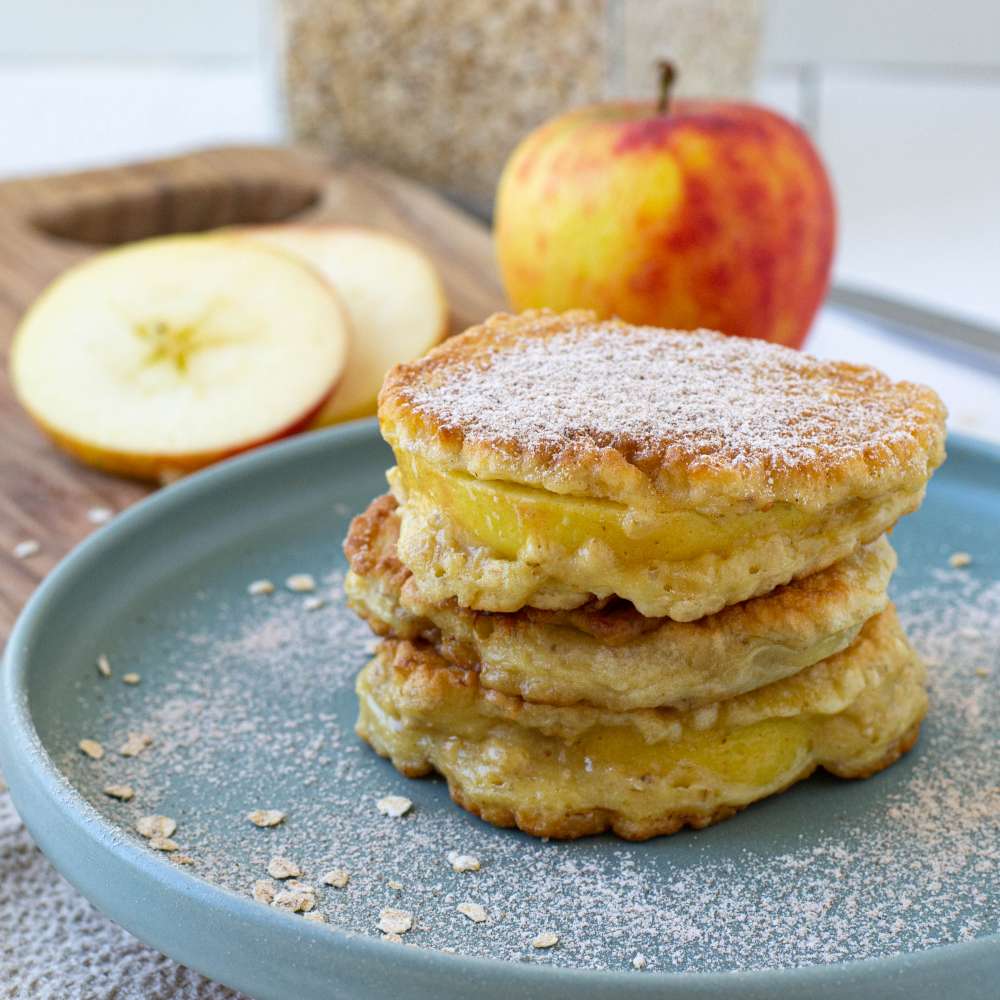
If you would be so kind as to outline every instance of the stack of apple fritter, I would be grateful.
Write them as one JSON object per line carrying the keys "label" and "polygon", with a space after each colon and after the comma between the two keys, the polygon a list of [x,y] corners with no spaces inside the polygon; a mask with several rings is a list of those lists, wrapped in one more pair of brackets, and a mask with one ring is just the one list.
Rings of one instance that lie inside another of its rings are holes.
{"label": "stack of apple fritter", "polygon": [[867,367],[824,361],[760,341],[600,322],[589,313],[497,315],[388,376],[380,396],[379,423],[398,460],[389,474],[390,489],[353,522],[345,546],[351,568],[345,587],[352,605],[384,639],[358,679],[358,733],[409,777],[440,771],[458,803],[490,822],[549,837],[574,837],[606,830],[634,840],[716,822],[822,768],[842,777],[868,777],[912,747],[927,706],[924,666],[906,641],[886,592],[896,557],[885,536],[899,517],[919,507],[928,478],[944,457],[944,408],[931,389],[890,379]]}

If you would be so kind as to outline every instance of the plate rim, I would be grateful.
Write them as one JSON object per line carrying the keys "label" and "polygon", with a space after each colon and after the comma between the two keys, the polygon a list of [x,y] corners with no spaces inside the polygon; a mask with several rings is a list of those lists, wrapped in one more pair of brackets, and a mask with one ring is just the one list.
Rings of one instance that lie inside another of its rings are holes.
{"label": "plate rim", "polygon": [[[47,607],[73,585],[73,577],[117,543],[120,534],[197,501],[204,494],[314,454],[327,458],[345,446],[379,438],[375,418],[367,418],[267,446],[222,462],[165,488],[136,503],[76,546],[49,572],[22,608],[6,645],[0,679],[0,761],[14,804],[37,844],[47,838],[39,833],[46,825],[68,823],[91,849],[106,854],[109,864],[151,883],[157,892],[170,894],[177,904],[213,908],[219,918],[248,921],[264,932],[288,930],[288,917],[178,867],[121,835],[121,827],[106,819],[88,803],[48,754],[34,725],[28,701],[28,679],[33,666],[31,651],[34,637],[45,624]],[[370,969],[395,964],[422,970],[426,975],[465,981],[494,981],[530,989],[560,988],[579,992],[625,990],[630,995],[688,990],[675,995],[710,996],[717,989],[730,996],[768,996],[769,992],[852,987],[907,987],[918,980],[960,970],[966,975],[1000,969],[1000,933],[877,958],[772,969],[719,972],[591,970],[449,954],[430,948],[404,948],[371,935],[300,922],[295,931]],[[1000,445],[959,433],[948,434],[949,450],[985,461],[1000,470]],[[254,988],[168,950],[111,914],[121,926],[156,949],[211,978],[241,990]],[[53,866],[79,889],[71,867],[42,849]],[[85,896],[106,914],[106,908],[81,888]]]}

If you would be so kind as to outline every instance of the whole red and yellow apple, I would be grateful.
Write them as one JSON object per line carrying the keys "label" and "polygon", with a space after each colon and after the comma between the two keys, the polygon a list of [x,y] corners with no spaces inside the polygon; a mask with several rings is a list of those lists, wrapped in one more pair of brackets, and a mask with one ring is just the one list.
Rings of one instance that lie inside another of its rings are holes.
{"label": "whole red and yellow apple", "polygon": [[812,144],[800,128],[771,111],[749,104],[686,100],[669,104],[662,95],[660,103],[610,103],[574,111],[545,124],[525,138],[508,161],[499,184],[495,216],[497,251],[507,295],[516,309],[547,307],[557,310],[584,307],[632,322],[684,329],[703,327],[800,346],[828,285],[834,245],[835,207],[828,177]]}

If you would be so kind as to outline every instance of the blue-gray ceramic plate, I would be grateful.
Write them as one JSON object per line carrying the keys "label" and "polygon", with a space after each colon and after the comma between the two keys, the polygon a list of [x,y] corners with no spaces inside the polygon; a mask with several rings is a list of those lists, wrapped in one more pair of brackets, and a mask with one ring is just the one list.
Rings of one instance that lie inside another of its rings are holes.
{"label": "blue-gray ceramic plate", "polygon": [[[370,421],[259,450],[169,488],[124,514],[79,547],[52,573],[27,605],[6,651],[0,707],[0,761],[18,809],[48,858],[96,905],[143,940],[189,966],[258,998],[404,997],[467,998],[648,996],[758,998],[984,998],[1000,991],[997,699],[1000,596],[1000,451],[956,437],[920,512],[906,519],[892,535],[901,561],[892,591],[914,642],[931,663],[932,708],[917,748],[893,768],[864,783],[819,776],[714,828],[635,845],[608,838],[551,844],[487,826],[452,805],[441,780],[405,780],[355,738],[352,681],[370,649],[370,636],[343,605],[341,541],[350,517],[382,490],[390,456]],[[321,925],[252,901],[250,889],[276,854],[296,862],[316,889]],[[151,850],[134,829],[138,817],[157,812],[178,821],[174,837],[190,866]],[[400,944],[379,940],[378,915],[387,906],[412,912],[415,924]],[[374,803],[387,793],[409,796],[415,805],[402,819],[382,816]],[[314,575],[321,608],[282,584],[294,572]],[[287,813],[282,825],[260,830],[244,817],[262,807]],[[148,733],[154,742],[134,758],[117,753],[130,732]],[[482,870],[456,874],[447,860],[450,850],[477,856]],[[342,890],[321,884],[324,871],[345,868],[352,878]],[[101,741],[107,753],[95,762],[76,749],[83,737]],[[455,908],[464,901],[483,905],[488,921],[474,923]],[[128,803],[106,796],[104,786],[128,783],[136,792]],[[250,596],[248,584],[264,577],[278,585],[270,596]],[[559,935],[553,949],[531,947],[542,930]],[[948,557],[959,549],[972,554],[971,565],[954,569]],[[106,654],[115,677],[99,677],[94,661]],[[137,686],[120,682],[127,671],[141,675]]]}

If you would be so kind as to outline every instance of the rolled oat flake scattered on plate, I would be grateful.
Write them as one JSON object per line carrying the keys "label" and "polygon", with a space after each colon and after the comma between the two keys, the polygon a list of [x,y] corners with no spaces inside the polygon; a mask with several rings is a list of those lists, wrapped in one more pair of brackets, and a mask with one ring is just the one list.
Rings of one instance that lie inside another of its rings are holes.
{"label": "rolled oat flake scattered on plate", "polygon": [[447,856],[448,861],[454,871],[459,873],[468,872],[475,872],[480,870],[481,866],[479,859],[474,856],[466,854],[462,854],[456,851],[450,851]]}
{"label": "rolled oat flake scattered on plate", "polygon": [[413,804],[411,800],[402,796],[392,795],[388,795],[378,800],[376,804],[378,811],[382,814],[394,818],[399,818],[409,812]]}
{"label": "rolled oat flake scattered on plate", "polygon": [[104,754],[104,750],[101,744],[95,740],[87,738],[80,740],[78,746],[81,752],[92,759],[99,760],[103,758]]}
{"label": "rolled oat flake scattered on plate", "polygon": [[559,939],[558,935],[550,931],[546,931],[538,934],[532,941],[532,946],[536,949],[544,949],[553,947],[558,943]]}
{"label": "rolled oat flake scattered on plate", "polygon": [[457,905],[456,910],[474,922],[479,923],[487,920],[487,913],[483,906],[479,904],[471,902],[462,902]]}
{"label": "rolled oat flake scattered on plate", "polygon": [[274,884],[268,880],[256,880],[252,888],[252,897],[255,901],[269,905],[273,902],[276,890]]}
{"label": "rolled oat flake scattered on plate", "polygon": [[250,583],[247,588],[248,594],[252,596],[262,596],[272,594],[275,588],[274,585],[270,580],[264,579],[259,579]]}
{"label": "rolled oat flake scattered on plate", "polygon": [[277,826],[283,822],[286,817],[285,813],[278,810],[269,809],[271,810],[256,810],[247,814],[247,819],[257,827],[266,828]]}
{"label": "rolled oat flake scattered on plate", "polygon": [[120,747],[119,751],[120,755],[127,757],[133,757],[137,756],[153,744],[153,739],[150,735],[143,733],[129,732],[126,742]]}
{"label": "rolled oat flake scattered on plate", "polygon": [[130,672],[123,675],[121,679],[124,684],[131,685],[138,685],[141,680],[140,674],[134,672]]}
{"label": "rolled oat flake scattered on plate", "polygon": [[294,862],[286,858],[280,856],[276,856],[269,861],[267,868],[268,874],[273,878],[281,880],[300,877],[302,874],[301,868]]}
{"label": "rolled oat flake scattered on plate", "polygon": [[310,592],[315,590],[316,586],[314,578],[309,574],[301,573],[289,576],[286,580],[286,587],[293,592]]}
{"label": "rolled oat flake scattered on plate", "polygon": [[386,934],[403,934],[410,930],[413,924],[413,915],[406,911],[394,908],[383,908],[379,914],[378,928]]}
{"label": "rolled oat flake scattered on plate", "polygon": [[300,890],[282,890],[275,895],[271,905],[275,908],[295,913],[302,913],[310,911],[315,908],[315,894]]}
{"label": "rolled oat flake scattered on plate", "polygon": [[173,840],[168,837],[154,836],[149,839],[149,845],[152,849],[167,852],[174,852],[179,850],[179,845]]}
{"label": "rolled oat flake scattered on plate", "polygon": [[156,837],[169,838],[177,830],[177,822],[172,818],[167,816],[154,814],[141,817],[136,824],[136,829],[143,837],[150,838]]}
{"label": "rolled oat flake scattered on plate", "polygon": [[134,789],[128,785],[108,785],[103,788],[103,792],[106,796],[117,799],[123,802],[131,800],[134,796]]}
{"label": "rolled oat flake scattered on plate", "polygon": [[343,888],[347,886],[350,879],[350,875],[346,870],[340,869],[334,869],[324,874],[322,878],[322,882],[327,885],[337,888]]}
{"label": "rolled oat flake scattered on plate", "polygon": [[96,668],[100,676],[104,678],[110,678],[112,675],[112,670],[108,658],[105,654],[101,654],[97,657]]}

